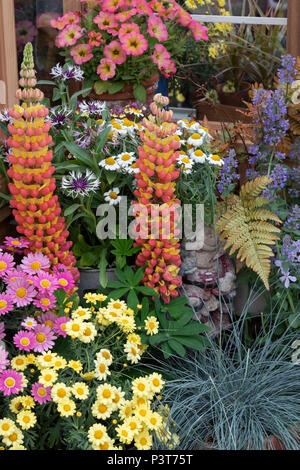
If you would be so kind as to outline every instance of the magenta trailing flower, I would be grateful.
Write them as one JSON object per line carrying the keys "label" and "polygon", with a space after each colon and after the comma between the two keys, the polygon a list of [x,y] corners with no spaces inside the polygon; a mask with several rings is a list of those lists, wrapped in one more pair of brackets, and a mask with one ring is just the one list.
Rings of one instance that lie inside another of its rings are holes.
{"label": "magenta trailing flower", "polygon": [[97,68],[97,73],[100,77],[103,80],[107,80],[115,76],[116,66],[116,65],[111,59],[103,58],[102,58],[98,67]]}
{"label": "magenta trailing flower", "polygon": [[58,287],[59,289],[59,284],[56,276],[47,272],[43,271],[44,272],[39,272],[33,281],[35,287],[40,291],[50,293],[54,292]]}
{"label": "magenta trailing flower", "polygon": [[19,331],[16,335],[15,334],[13,339],[14,343],[18,349],[26,351],[30,351],[32,349],[36,346],[36,342],[35,335],[32,331],[27,331],[21,330],[23,331]]}
{"label": "magenta trailing flower", "polygon": [[69,320],[71,319],[64,316],[62,317],[58,317],[55,322],[54,325],[54,331],[60,336],[66,337],[66,325]]}
{"label": "magenta trailing flower", "polygon": [[0,296],[0,316],[3,315],[4,315],[8,312],[13,310],[14,306],[14,304],[12,298],[9,294],[1,293]]}
{"label": "magenta trailing flower", "polygon": [[2,373],[7,367],[10,363],[11,362],[7,359],[8,357],[8,353],[4,348],[3,346],[0,346],[0,373]]}
{"label": "magenta trailing flower", "polygon": [[34,330],[34,332],[36,343],[33,349],[36,352],[41,352],[46,351],[53,348],[55,339],[56,339],[56,335],[52,332],[52,330],[49,326],[41,325],[37,325]]}
{"label": "magenta trailing flower", "polygon": [[20,248],[20,249],[29,247],[29,242],[26,240],[19,238],[10,237],[6,237],[4,241],[4,245],[8,247],[15,248]]}
{"label": "magenta trailing flower", "polygon": [[32,385],[31,394],[36,402],[38,402],[40,405],[45,403],[49,401],[51,401],[51,388],[53,387],[47,387],[42,384],[38,382],[37,382]]}
{"label": "magenta trailing flower", "polygon": [[7,287],[7,294],[9,294],[15,304],[19,307],[23,307],[30,304],[36,295],[36,291],[30,282],[24,279],[17,279]]}
{"label": "magenta trailing flower", "polygon": [[47,256],[41,253],[30,253],[22,259],[21,267],[26,273],[31,274],[36,274],[40,272],[41,270],[45,270],[50,268],[50,262]]}
{"label": "magenta trailing flower", "polygon": [[32,317],[28,316],[30,317],[26,317],[21,324],[21,326],[25,327],[26,330],[34,330],[37,324],[36,320]]}
{"label": "magenta trailing flower", "polygon": [[14,268],[15,264],[14,259],[12,255],[8,253],[1,253],[0,251],[0,277],[3,277],[6,273]]}
{"label": "magenta trailing flower", "polygon": [[52,330],[54,327],[54,325],[57,318],[57,314],[56,316],[55,313],[51,312],[46,312],[48,313],[43,313],[42,315],[38,317],[38,320],[39,324],[50,327]]}
{"label": "magenta trailing flower", "polygon": [[23,388],[23,375],[20,373],[12,369],[6,369],[1,373],[0,378],[0,391],[2,391],[5,396],[9,396],[12,394],[18,394]]}
{"label": "magenta trailing flower", "polygon": [[44,292],[37,294],[36,298],[33,300],[33,304],[44,312],[45,312],[56,307],[56,297],[50,292],[45,292],[44,290]]}

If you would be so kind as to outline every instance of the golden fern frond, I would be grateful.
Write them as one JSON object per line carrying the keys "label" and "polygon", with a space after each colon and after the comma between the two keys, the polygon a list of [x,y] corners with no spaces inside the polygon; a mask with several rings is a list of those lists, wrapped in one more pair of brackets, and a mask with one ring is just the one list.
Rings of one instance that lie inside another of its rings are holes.
{"label": "golden fern frond", "polygon": [[237,259],[245,262],[246,266],[256,272],[263,282],[267,290],[269,290],[269,277],[271,264],[270,259],[274,254],[271,246],[274,245],[279,238],[277,234],[281,232],[280,229],[268,221],[272,221],[279,224],[281,221],[276,214],[262,207],[270,202],[265,198],[259,196],[271,180],[266,176],[262,176],[248,182],[242,186],[239,196],[231,197],[229,209],[223,214],[220,217],[216,224],[216,230],[221,240],[226,240],[224,248],[229,250],[229,255],[236,253]]}

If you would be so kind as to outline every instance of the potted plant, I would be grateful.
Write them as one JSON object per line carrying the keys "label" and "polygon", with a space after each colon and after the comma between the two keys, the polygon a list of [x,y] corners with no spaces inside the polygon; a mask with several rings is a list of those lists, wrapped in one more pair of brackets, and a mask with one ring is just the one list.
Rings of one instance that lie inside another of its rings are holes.
{"label": "potted plant", "polygon": [[59,30],[55,45],[64,50],[68,63],[81,65],[85,73],[86,80],[83,87],[89,86],[93,90],[91,97],[117,102],[137,99],[144,103],[150,102],[157,88],[159,74],[169,77],[176,72],[176,58],[184,48],[187,37],[192,34],[196,39],[207,39],[206,28],[192,19],[188,12],[173,0],[167,5],[163,5],[159,2],[140,0],[111,2],[107,0],[103,0],[96,2],[86,2],[84,12],[69,13],[51,22],[52,26]]}

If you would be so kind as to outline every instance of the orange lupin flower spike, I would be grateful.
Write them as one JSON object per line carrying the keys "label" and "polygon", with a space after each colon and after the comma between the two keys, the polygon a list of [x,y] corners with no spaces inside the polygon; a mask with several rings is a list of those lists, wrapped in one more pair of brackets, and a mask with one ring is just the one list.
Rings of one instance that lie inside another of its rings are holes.
{"label": "orange lupin flower spike", "polygon": [[10,203],[13,208],[13,214],[17,223],[17,231],[29,240],[30,244],[29,252],[41,252],[47,255],[53,265],[62,264],[71,269],[74,279],[78,280],[78,272],[75,267],[76,261],[74,256],[70,249],[73,243],[67,240],[69,233],[66,229],[64,217],[60,217],[61,211],[57,196],[53,194],[56,188],[54,175],[55,168],[51,164],[53,155],[49,147],[53,139],[49,134],[51,123],[45,120],[49,113],[48,109],[40,103],[44,97],[43,93],[36,87],[36,79],[31,42],[24,47],[24,56],[21,68],[19,84],[21,88],[16,92],[16,97],[23,102],[8,111],[14,122],[8,125],[8,129],[11,135],[6,141],[12,150],[8,158],[11,165],[7,173],[14,183],[9,183],[9,189],[13,197]]}
{"label": "orange lupin flower spike", "polygon": [[[165,303],[169,303],[171,297],[178,297],[177,287],[181,284],[181,278],[178,274],[181,263],[180,254],[180,245],[175,226],[177,212],[173,210],[180,204],[175,195],[175,181],[179,175],[179,171],[175,167],[178,154],[179,142],[173,137],[177,126],[172,122],[173,112],[161,109],[168,104],[169,100],[158,93],[154,98],[154,102],[150,106],[152,113],[149,118],[142,121],[146,131],[139,133],[144,145],[139,147],[139,158],[136,163],[140,170],[136,177],[138,189],[134,193],[137,199],[135,203],[146,207],[148,218],[142,225],[151,231],[154,216],[156,218],[157,234],[155,238],[136,238],[136,245],[142,246],[142,252],[137,256],[136,265],[145,267],[145,274],[143,282],[160,294]],[[141,225],[141,212],[136,206],[137,224]],[[169,215],[165,216],[163,210],[165,209]]]}

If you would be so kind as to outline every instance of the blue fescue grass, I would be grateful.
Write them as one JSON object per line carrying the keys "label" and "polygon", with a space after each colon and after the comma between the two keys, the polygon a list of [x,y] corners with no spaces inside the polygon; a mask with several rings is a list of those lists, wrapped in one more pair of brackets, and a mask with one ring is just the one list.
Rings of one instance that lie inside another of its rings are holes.
{"label": "blue fescue grass", "polygon": [[[300,449],[300,366],[291,362],[292,342],[297,338],[291,329],[286,329],[279,338],[277,332],[282,323],[280,314],[274,319],[270,314],[270,319],[248,348],[245,344],[244,333],[247,305],[237,321],[233,322],[231,331],[224,332],[211,340],[211,347],[202,352],[190,351],[185,358],[172,357],[167,361],[159,361],[155,369],[168,377],[163,395],[163,402],[170,407],[170,416],[176,427],[169,427],[179,435],[180,443],[177,448],[183,450],[206,447],[209,441],[214,448],[222,450],[239,450],[243,449],[266,450],[265,438],[275,435],[286,449],[293,450]],[[169,448],[157,440],[154,445],[158,449]],[[294,430],[298,426],[299,436]],[[273,447],[269,440],[269,448]]]}

